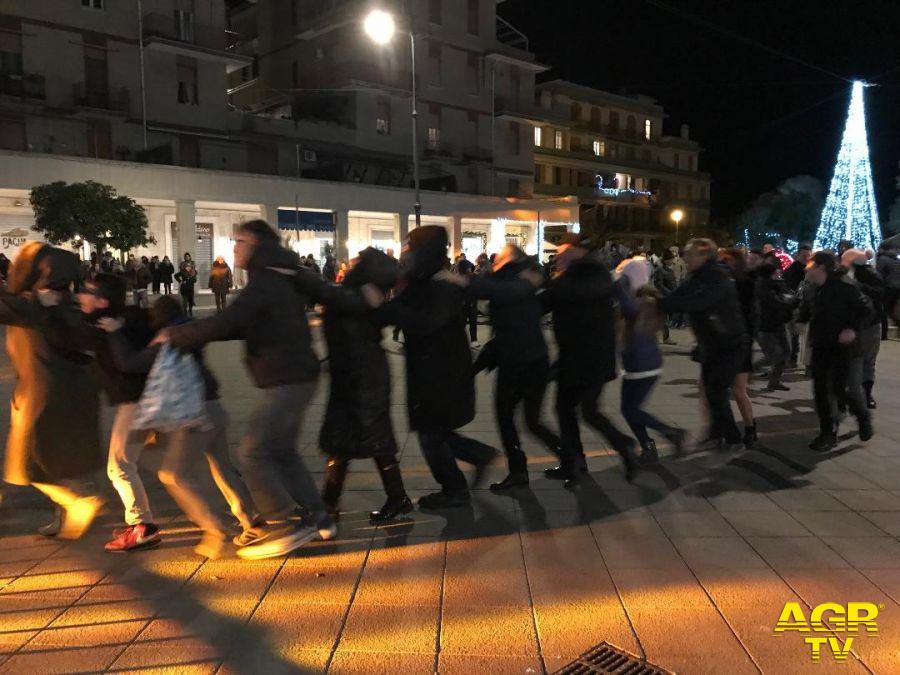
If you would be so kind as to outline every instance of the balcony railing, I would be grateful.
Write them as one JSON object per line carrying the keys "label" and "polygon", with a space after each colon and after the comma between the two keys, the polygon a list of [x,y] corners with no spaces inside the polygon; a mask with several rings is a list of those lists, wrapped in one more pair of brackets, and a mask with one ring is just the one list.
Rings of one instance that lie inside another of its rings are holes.
{"label": "balcony railing", "polygon": [[0,94],[18,97],[44,100],[46,95],[45,92],[45,79],[43,75],[4,72],[0,71]]}
{"label": "balcony railing", "polygon": [[329,69],[317,72],[309,71],[301,74],[300,87],[318,89],[346,87],[355,84],[372,85],[405,91],[410,91],[412,84],[412,76],[409,70],[403,69],[387,70],[375,63],[359,61],[351,61],[337,64]]}
{"label": "balcony railing", "polygon": [[529,41],[526,35],[517,29],[508,22],[497,15],[496,28],[496,36],[498,41],[513,48],[525,51],[529,51]]}
{"label": "balcony railing", "polygon": [[124,87],[109,89],[88,88],[84,82],[73,84],[73,104],[78,107],[85,107],[122,113],[127,114],[130,110],[130,91]]}
{"label": "balcony railing", "polygon": [[225,51],[239,42],[240,36],[227,30],[223,27],[210,26],[198,23],[187,15],[177,16],[157,13],[150,13],[143,17],[144,38],[150,38],[155,37],[214,50]]}

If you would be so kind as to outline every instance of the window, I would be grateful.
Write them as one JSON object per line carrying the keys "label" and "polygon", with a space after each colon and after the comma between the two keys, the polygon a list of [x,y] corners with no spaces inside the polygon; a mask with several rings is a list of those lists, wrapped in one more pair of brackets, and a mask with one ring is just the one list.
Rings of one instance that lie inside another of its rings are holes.
{"label": "window", "polygon": [[509,139],[509,152],[513,155],[519,155],[521,150],[520,143],[520,126],[518,122],[510,122],[508,127]]}
{"label": "window", "polygon": [[644,149],[643,151],[642,149],[642,154],[641,158],[643,162],[648,162],[648,163],[652,161],[651,151],[648,149]]}
{"label": "window", "polygon": [[85,34],[83,48],[85,82],[83,103],[89,107],[108,108],[109,97],[107,51],[104,39]]}
{"label": "window", "polygon": [[174,9],[175,24],[177,33],[177,38],[182,41],[194,43],[194,15],[192,11],[184,9]]}
{"label": "window", "polygon": [[644,125],[644,136],[646,140],[651,140],[652,136],[652,122],[650,119],[646,119]]}
{"label": "window", "polygon": [[188,167],[200,167],[200,152],[199,141],[196,137],[190,136],[179,136],[179,143],[180,165]]}
{"label": "window", "polygon": [[537,125],[534,129],[534,143],[535,147],[542,147],[542,135],[543,129]]}
{"label": "window", "polygon": [[0,117],[0,148],[11,150],[22,151],[27,150],[26,135],[26,128],[24,119],[18,118]]}
{"label": "window", "polygon": [[467,30],[470,35],[478,35],[480,31],[480,4],[479,0],[468,0],[467,11]]}
{"label": "window", "polygon": [[178,103],[182,104],[199,105],[197,67],[197,61],[192,58],[177,56],[176,59],[177,83],[177,97]]}
{"label": "window", "polygon": [[427,133],[427,140],[428,148],[432,150],[438,149],[440,142],[440,129],[433,126],[428,128]]}
{"label": "window", "polygon": [[590,113],[590,117],[591,125],[598,128],[602,125],[602,112],[601,108],[597,107],[592,107]]}
{"label": "window", "polygon": [[626,159],[629,160],[635,160],[636,153],[635,150],[634,146],[627,146],[626,149]]}
{"label": "window", "polygon": [[535,165],[534,172],[534,181],[537,185],[543,183],[543,165]]}
{"label": "window", "polygon": [[605,155],[605,142],[598,140],[593,141],[593,152],[595,156],[602,157]]}
{"label": "window", "polygon": [[430,119],[427,134],[427,147],[431,150],[435,150],[439,149],[441,140],[441,109],[439,105],[433,104],[429,104],[429,115]]}
{"label": "window", "polygon": [[576,121],[580,121],[582,114],[582,110],[581,105],[577,102],[573,102],[570,107],[570,116],[571,120]]}
{"label": "window", "polygon": [[508,196],[512,196],[515,197],[520,195],[521,189],[520,184],[520,180],[516,178],[510,178],[509,181],[509,189]]}
{"label": "window", "polygon": [[619,127],[619,116],[618,112],[612,111],[609,114],[609,126],[610,130],[618,131]]}
{"label": "window", "polygon": [[292,86],[295,90],[299,88],[299,68],[298,63],[296,60],[292,62]]}
{"label": "window", "polygon": [[690,171],[694,171],[695,169],[695,159],[693,155],[689,155],[688,158],[688,170]]}
{"label": "window", "polygon": [[442,0],[429,0],[429,20],[431,23],[438,24],[442,24]]}
{"label": "window", "polygon": [[510,73],[510,95],[513,102],[518,102],[521,97],[521,75],[519,69],[515,67],[512,67]]}
{"label": "window", "polygon": [[561,167],[553,167],[553,184],[558,185],[562,185],[562,171]]}
{"label": "window", "polygon": [[574,135],[570,137],[570,150],[574,152],[581,152],[582,148],[582,142],[580,137]]}
{"label": "window", "polygon": [[480,63],[479,54],[470,51],[467,56],[467,76],[469,93],[475,95],[479,94],[480,90]]}
{"label": "window", "polygon": [[99,10],[104,10],[104,0],[81,0],[82,7]]}
{"label": "window", "polygon": [[376,133],[379,135],[389,135],[391,127],[391,111],[390,100],[386,98],[378,98],[376,102]]}
{"label": "window", "polygon": [[[6,77],[6,86],[13,86],[14,82],[22,83],[22,79],[19,77],[14,80],[8,76],[22,76],[23,72],[21,21],[15,20],[0,22],[0,72]],[[8,91],[4,93],[14,93]]]}
{"label": "window", "polygon": [[563,150],[563,135],[562,131],[556,130],[554,136],[554,148],[557,150]]}
{"label": "window", "polygon": [[434,42],[430,42],[428,51],[429,63],[429,69],[430,83],[436,86],[442,86],[442,49],[441,45]]}
{"label": "window", "polygon": [[675,169],[680,169],[681,167],[680,157],[679,153],[674,153],[674,156],[673,165]]}
{"label": "window", "polygon": [[479,147],[479,116],[477,111],[469,111],[467,114],[469,140],[471,149],[476,151]]}
{"label": "window", "polygon": [[630,136],[636,136],[636,120],[634,116],[628,115],[626,122],[626,133]]}

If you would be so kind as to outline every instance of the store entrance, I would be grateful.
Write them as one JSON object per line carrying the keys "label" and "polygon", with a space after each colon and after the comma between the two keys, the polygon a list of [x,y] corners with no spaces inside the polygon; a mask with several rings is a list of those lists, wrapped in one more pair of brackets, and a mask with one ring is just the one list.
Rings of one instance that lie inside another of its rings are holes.
{"label": "store entrance", "polygon": [[[193,257],[197,270],[197,288],[208,289],[208,282],[213,260],[213,244],[212,239],[213,225],[209,223],[196,223],[197,236],[196,251]],[[174,221],[171,225],[171,236],[173,257],[172,261],[177,271],[182,260],[182,256],[179,250],[178,229],[178,224]]]}

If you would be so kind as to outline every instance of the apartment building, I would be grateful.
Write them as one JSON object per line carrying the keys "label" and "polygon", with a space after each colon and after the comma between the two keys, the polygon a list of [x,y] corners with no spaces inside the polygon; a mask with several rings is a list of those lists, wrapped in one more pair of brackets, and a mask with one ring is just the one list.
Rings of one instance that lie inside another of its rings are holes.
{"label": "apartment building", "polygon": [[[229,257],[234,224],[263,214],[284,229],[287,241],[300,252],[318,255],[335,243],[341,258],[366,245],[396,246],[408,230],[412,210],[411,63],[409,47],[402,39],[379,49],[359,31],[368,3],[343,1],[97,0],[6,0],[0,7],[0,152],[8,151],[1,160],[29,170],[7,171],[0,187],[0,230],[18,231],[32,220],[23,175],[43,183],[74,174],[71,158],[82,158],[81,179],[101,178],[124,189],[146,207],[158,245],[147,252],[176,256],[189,251],[200,259],[201,272],[216,254]],[[533,156],[524,123],[516,151],[497,146],[498,125],[506,122],[495,101],[512,97],[514,107],[533,107],[535,64],[524,37],[498,19],[493,0],[431,0],[384,3],[415,36],[424,222],[442,224],[450,230],[456,250],[462,250],[465,233],[495,247],[508,239],[535,247],[539,218],[572,222],[572,200],[561,199],[531,210]],[[189,168],[196,195],[180,189],[186,173]],[[259,191],[235,190],[231,173]],[[270,176],[277,189],[268,190],[253,175]],[[38,161],[37,154],[56,156],[61,161]],[[343,185],[335,191],[323,185],[332,181]]]}
{"label": "apartment building", "polygon": [[699,158],[703,148],[690,138],[688,127],[683,124],[677,137],[662,133],[666,116],[663,108],[650,97],[618,95],[560,80],[554,80],[537,85],[538,120],[534,126],[534,190],[537,195],[577,195],[581,206],[581,223],[597,228],[608,236],[648,246],[655,242],[674,243],[677,229],[670,215],[677,209],[685,215],[680,224],[680,234],[708,225],[710,175],[699,170]]}

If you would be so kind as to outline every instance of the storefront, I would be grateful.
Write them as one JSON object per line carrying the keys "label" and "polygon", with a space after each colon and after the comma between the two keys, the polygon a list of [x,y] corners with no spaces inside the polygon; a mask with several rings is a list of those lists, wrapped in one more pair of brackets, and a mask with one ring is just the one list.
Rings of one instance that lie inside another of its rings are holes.
{"label": "storefront", "polygon": [[324,264],[326,257],[333,254],[334,248],[334,236],[335,228],[333,212],[278,208],[278,227],[282,234],[285,245],[301,256],[305,257],[312,254],[320,267]]}

